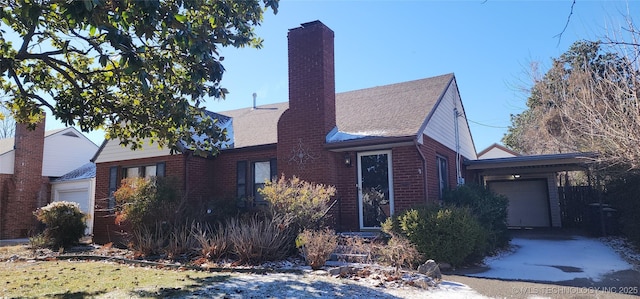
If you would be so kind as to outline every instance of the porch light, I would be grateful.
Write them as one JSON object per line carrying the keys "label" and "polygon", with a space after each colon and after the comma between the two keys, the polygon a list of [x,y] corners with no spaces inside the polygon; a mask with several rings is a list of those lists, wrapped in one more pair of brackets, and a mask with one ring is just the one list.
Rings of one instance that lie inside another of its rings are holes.
{"label": "porch light", "polygon": [[349,153],[347,153],[349,152],[345,153],[344,158],[344,162],[345,166],[350,167],[352,162],[351,159],[351,157]]}
{"label": "porch light", "polygon": [[513,174],[513,178],[515,179],[520,178],[520,175],[518,174]]}

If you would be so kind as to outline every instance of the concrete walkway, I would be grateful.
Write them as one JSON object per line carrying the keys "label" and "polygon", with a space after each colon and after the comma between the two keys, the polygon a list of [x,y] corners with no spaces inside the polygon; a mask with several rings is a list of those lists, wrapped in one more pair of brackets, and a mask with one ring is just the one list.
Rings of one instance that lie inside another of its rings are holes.
{"label": "concrete walkway", "polygon": [[5,246],[11,246],[16,245],[27,244],[29,243],[29,239],[27,238],[23,238],[25,239],[10,239],[0,240],[0,247]]}
{"label": "concrete walkway", "polygon": [[596,238],[591,238],[575,232],[559,231],[513,231],[512,236],[512,252],[486,259],[485,266],[460,269],[443,278],[466,284],[483,295],[496,298],[638,298],[640,294],[640,272],[633,270],[633,265],[625,261],[619,254]]}

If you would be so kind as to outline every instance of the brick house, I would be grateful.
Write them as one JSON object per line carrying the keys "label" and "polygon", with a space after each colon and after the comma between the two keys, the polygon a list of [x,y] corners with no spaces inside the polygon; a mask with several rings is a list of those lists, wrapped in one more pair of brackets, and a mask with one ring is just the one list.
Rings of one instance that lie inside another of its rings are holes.
{"label": "brick house", "polygon": [[120,146],[118,140],[106,140],[92,161],[96,163],[96,211],[94,237],[96,244],[112,241],[116,228],[108,208],[114,203],[110,196],[124,176],[172,176],[180,180],[180,187],[194,202],[226,197],[232,205],[235,199],[252,197],[259,203],[261,199],[256,190],[267,180],[283,174],[287,177],[297,176],[308,181],[336,186],[336,203],[331,211],[336,229],[343,231],[366,231],[379,229],[380,221],[389,215],[416,205],[438,201],[443,191],[463,181],[464,168],[462,160],[476,158],[476,153],[454,74],[447,74],[429,78],[335,94],[333,31],[317,20],[290,30],[288,34],[289,60],[289,101],[211,114],[230,132],[230,141],[217,156],[206,158],[195,156],[188,149],[174,156],[152,144],[136,152]]}
{"label": "brick house", "polygon": [[23,124],[16,124],[15,137],[11,138],[0,139],[0,239],[24,238],[30,235],[36,227],[37,221],[33,215],[34,211],[50,202],[51,194],[51,188],[50,181],[63,175],[88,162],[98,148],[95,144],[74,128],[65,128],[48,131],[44,130],[44,121],[36,126],[35,130],[30,130]]}

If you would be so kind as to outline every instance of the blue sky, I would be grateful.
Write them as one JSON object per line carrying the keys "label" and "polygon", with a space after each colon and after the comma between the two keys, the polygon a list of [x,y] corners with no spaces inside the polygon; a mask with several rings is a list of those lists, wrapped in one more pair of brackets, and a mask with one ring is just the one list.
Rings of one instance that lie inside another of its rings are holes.
{"label": "blue sky", "polygon": [[[265,40],[262,49],[245,48],[241,49],[225,48],[221,50],[226,70],[222,83],[231,92],[224,101],[210,100],[205,104],[210,111],[221,111],[252,106],[252,93],[258,93],[258,104],[288,101],[287,54],[287,30],[309,21],[320,20],[335,32],[335,57],[336,91],[340,92],[424,78],[454,72],[477,150],[481,150],[495,142],[499,142],[510,123],[510,114],[516,114],[524,110],[527,95],[519,90],[531,84],[528,73],[530,62],[540,62],[543,67],[549,65],[552,58],[561,55],[574,42],[581,39],[601,39],[609,32],[625,27],[623,18],[628,8],[637,15],[640,2],[612,1],[577,1],[569,24],[561,39],[555,36],[563,30],[571,10],[571,0],[559,1],[383,1],[379,0],[357,1],[324,1],[282,0],[277,16],[269,11],[257,33]],[[102,138],[100,131],[89,135],[98,145]],[[47,127],[51,128],[59,126],[49,119]]]}

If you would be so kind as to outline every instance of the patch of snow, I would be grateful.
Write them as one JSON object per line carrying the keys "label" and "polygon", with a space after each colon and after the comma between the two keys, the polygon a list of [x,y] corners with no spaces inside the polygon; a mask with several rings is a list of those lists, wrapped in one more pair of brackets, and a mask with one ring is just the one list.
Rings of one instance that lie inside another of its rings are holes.
{"label": "patch of snow", "polygon": [[384,131],[369,131],[349,132],[345,132],[339,131],[337,127],[336,127],[326,135],[326,142],[329,143],[344,141],[356,139],[360,139],[368,137],[384,136],[387,133]]}
{"label": "patch of snow", "polygon": [[96,168],[95,163],[89,162],[70,172],[52,181],[53,182],[61,182],[65,181],[78,180],[94,178],[96,175]]}
{"label": "patch of snow", "polygon": [[489,298],[479,294],[467,286],[459,283],[451,282],[443,282],[440,287],[431,288],[427,290],[409,286],[397,287],[384,287],[377,283],[373,284],[366,280],[350,280],[311,273],[301,274],[291,274],[277,273],[261,275],[257,274],[250,274],[228,273],[228,279],[218,283],[213,283],[192,293],[184,298],[304,298],[450,298],[454,299],[461,298],[480,299]]}
{"label": "patch of snow", "polygon": [[610,247],[618,253],[627,261],[633,265],[635,270],[640,270],[640,251],[624,237],[613,236],[599,238],[601,241]]}
{"label": "patch of snow", "polygon": [[632,269],[632,265],[625,261],[613,250],[598,240],[581,237],[576,237],[571,240],[534,240],[518,238],[512,239],[511,244],[515,250],[510,253],[495,257],[487,258],[484,263],[491,269],[485,272],[469,275],[478,277],[491,278],[521,280],[547,281],[554,282],[572,280],[578,278],[586,278],[595,281],[601,281],[603,275],[618,271]]}

